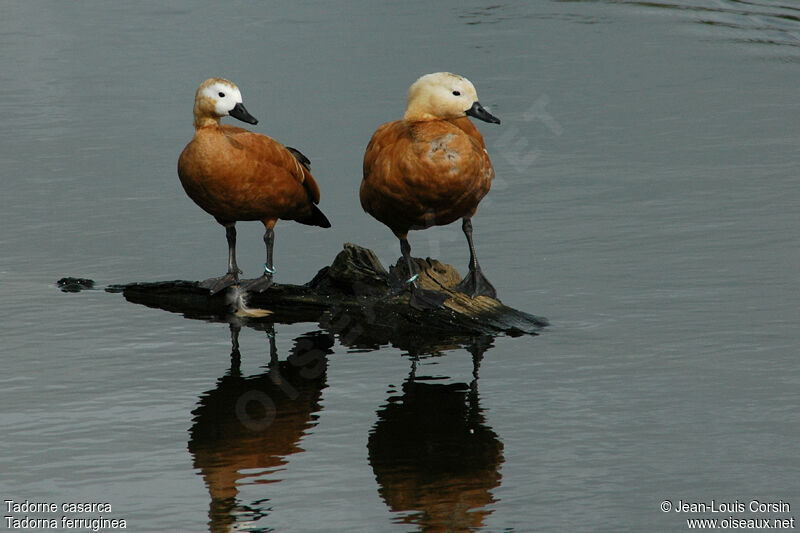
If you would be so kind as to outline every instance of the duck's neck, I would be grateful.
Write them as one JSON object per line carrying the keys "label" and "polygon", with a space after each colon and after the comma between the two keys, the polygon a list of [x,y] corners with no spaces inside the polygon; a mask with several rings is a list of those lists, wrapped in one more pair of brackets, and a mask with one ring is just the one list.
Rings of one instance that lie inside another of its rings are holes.
{"label": "duck's neck", "polygon": [[435,120],[440,117],[438,117],[422,110],[409,107],[406,111],[403,117],[405,121],[413,122]]}
{"label": "duck's neck", "polygon": [[207,127],[220,125],[220,119],[217,117],[206,116],[199,115],[195,115],[194,122],[194,126],[196,130]]}
{"label": "duck's neck", "polygon": [[431,107],[424,102],[419,103],[415,102],[410,102],[404,115],[404,120],[412,122],[420,121],[443,120],[454,120],[466,116],[462,114],[450,116],[439,111],[435,114],[431,111]]}

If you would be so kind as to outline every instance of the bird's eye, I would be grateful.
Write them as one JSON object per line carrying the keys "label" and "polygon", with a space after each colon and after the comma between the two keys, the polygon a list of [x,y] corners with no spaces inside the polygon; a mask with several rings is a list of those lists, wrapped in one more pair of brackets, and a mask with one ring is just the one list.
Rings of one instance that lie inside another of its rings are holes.
{"label": "bird's eye", "polygon": [[454,91],[451,93],[455,96],[459,96],[462,94],[458,91]]}
{"label": "bird's eye", "polygon": [[225,93],[223,92],[219,92],[218,95],[219,97],[223,98],[225,97]]}

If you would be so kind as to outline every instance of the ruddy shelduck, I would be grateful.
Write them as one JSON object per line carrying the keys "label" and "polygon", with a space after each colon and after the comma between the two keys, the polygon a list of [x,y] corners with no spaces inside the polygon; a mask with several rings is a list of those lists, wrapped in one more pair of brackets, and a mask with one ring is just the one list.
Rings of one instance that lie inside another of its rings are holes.
{"label": "ruddy shelduck", "polygon": [[407,108],[403,119],[384,124],[377,129],[367,147],[364,159],[360,198],[363,209],[390,229],[400,241],[401,252],[406,261],[410,277],[407,281],[412,291],[412,305],[419,307],[439,306],[447,297],[440,293],[420,289],[416,282],[407,238],[409,230],[423,229],[436,225],[446,225],[460,218],[470,251],[469,272],[456,288],[474,298],[478,295],[496,296],[496,291],[480,270],[473,243],[471,219],[481,200],[489,191],[494,171],[481,134],[467,116],[497,124],[501,121],[491,114],[480,104],[473,84],[464,77],[444,72],[423,75],[409,87]]}
{"label": "ruddy shelduck", "polygon": [[225,227],[228,246],[228,271],[223,277],[205,280],[201,286],[210,290],[212,294],[239,283],[239,269],[236,262],[236,232],[235,225],[237,221],[261,221],[266,229],[264,236],[266,251],[265,272],[261,277],[240,283],[243,289],[261,292],[271,285],[275,270],[273,262],[274,227],[279,219],[292,220],[308,225],[330,228],[330,222],[317,206],[320,199],[320,190],[309,170],[310,162],[303,154],[268,137],[237,127],[220,123],[221,117],[230,116],[254,126],[258,122],[244,107],[240,91],[232,82],[221,78],[213,78],[205,80],[197,89],[194,104],[194,137],[181,153],[178,163],[178,174],[185,191],[192,200]]}

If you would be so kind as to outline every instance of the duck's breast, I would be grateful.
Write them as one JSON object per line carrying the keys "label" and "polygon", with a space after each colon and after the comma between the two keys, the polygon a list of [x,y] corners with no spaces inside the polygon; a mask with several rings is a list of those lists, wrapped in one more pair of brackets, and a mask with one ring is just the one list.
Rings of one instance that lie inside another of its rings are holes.
{"label": "duck's breast", "polygon": [[365,210],[389,226],[425,227],[449,223],[461,217],[471,215],[489,189],[494,173],[479,132],[472,126],[477,137],[450,121],[437,120],[411,123],[400,121],[386,124],[377,130],[367,149],[364,162],[364,177],[361,190],[362,205]]}

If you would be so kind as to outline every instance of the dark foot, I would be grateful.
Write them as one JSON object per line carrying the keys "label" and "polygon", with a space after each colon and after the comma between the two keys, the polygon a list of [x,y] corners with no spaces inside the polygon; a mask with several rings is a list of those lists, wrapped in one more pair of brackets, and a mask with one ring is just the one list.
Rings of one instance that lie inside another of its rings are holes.
{"label": "dark foot", "polygon": [[448,294],[433,290],[420,288],[412,284],[411,287],[411,295],[409,305],[413,308],[419,310],[427,310],[436,309],[442,307],[445,301],[449,298]]}
{"label": "dark foot", "polygon": [[256,292],[260,293],[263,292],[273,285],[272,277],[270,274],[269,276],[265,274],[260,277],[255,279],[242,281],[241,286],[243,290],[250,292]]}
{"label": "dark foot", "polygon": [[215,294],[231,286],[239,284],[238,275],[231,273],[230,273],[218,278],[211,278],[203,281],[198,285],[201,287],[209,290],[211,295]]}
{"label": "dark foot", "polygon": [[454,289],[468,295],[473,298],[479,295],[481,295],[496,299],[497,294],[495,289],[485,276],[483,274],[481,270],[471,270],[466,276]]}
{"label": "dark foot", "polygon": [[390,275],[388,278],[389,287],[391,296],[395,297],[399,296],[410,288],[411,282],[406,278],[401,278],[396,275]]}

